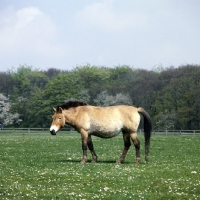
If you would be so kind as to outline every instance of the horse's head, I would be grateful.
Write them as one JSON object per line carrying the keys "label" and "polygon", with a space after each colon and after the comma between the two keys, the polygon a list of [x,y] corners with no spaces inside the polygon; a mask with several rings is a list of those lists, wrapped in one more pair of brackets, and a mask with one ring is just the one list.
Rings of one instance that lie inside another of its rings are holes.
{"label": "horse's head", "polygon": [[65,123],[65,119],[63,111],[64,110],[60,107],[56,108],[58,109],[53,108],[54,112],[54,115],[52,117],[53,120],[50,128],[50,132],[52,135],[56,135],[57,132],[63,127],[64,127]]}

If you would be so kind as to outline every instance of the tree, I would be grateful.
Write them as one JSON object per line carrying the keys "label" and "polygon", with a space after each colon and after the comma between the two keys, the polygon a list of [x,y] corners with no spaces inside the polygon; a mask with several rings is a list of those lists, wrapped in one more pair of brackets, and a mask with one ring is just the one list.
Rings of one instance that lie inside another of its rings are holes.
{"label": "tree", "polygon": [[27,122],[28,119],[31,113],[31,112],[35,112],[33,108],[29,106],[32,102],[31,98],[36,95],[38,91],[43,90],[48,82],[48,79],[46,75],[42,72],[38,70],[32,70],[32,66],[28,66],[24,65],[26,66],[20,66],[17,70],[12,72],[11,75],[15,83],[13,91],[11,95],[12,106],[11,111],[14,113],[19,113],[21,118],[23,122],[20,126],[30,126]]}
{"label": "tree", "polygon": [[88,93],[90,97],[90,103],[93,103],[93,99],[95,99],[98,94],[102,91],[107,89],[109,87],[110,79],[110,72],[108,68],[103,67],[91,66],[88,63],[88,65],[81,67],[77,67],[72,71],[79,76],[84,87],[84,88],[88,90]]}
{"label": "tree", "polygon": [[59,74],[63,72],[62,71],[58,69],[54,68],[50,68],[46,71],[44,71],[44,72],[50,80],[54,78]]}
{"label": "tree", "polygon": [[111,68],[95,66],[89,65],[77,67],[70,71],[64,71],[52,68],[46,71],[33,70],[31,66],[21,66],[16,70],[0,73],[0,93],[7,99],[1,100],[1,104],[5,105],[1,109],[1,117],[5,118],[2,109],[8,107],[5,103],[9,103],[9,110],[7,113],[18,113],[22,122],[18,123],[16,118],[11,126],[32,127],[47,127],[51,123],[52,107],[62,104],[69,99],[75,99],[87,102],[88,104],[101,106],[125,104],[144,107],[151,117],[155,128],[167,127],[177,129],[200,129],[200,65],[187,65],[176,68],[172,66],[167,68],[160,67],[153,71],[138,69],[134,69],[124,65]]}
{"label": "tree", "polygon": [[10,103],[8,98],[1,94],[0,95],[0,120],[1,124],[4,124],[4,126],[18,124],[21,122],[21,118],[20,120],[19,115],[18,113],[10,113],[11,103]]}
{"label": "tree", "polygon": [[29,113],[27,117],[26,124],[26,126],[29,125],[29,127],[46,127],[50,125],[52,112],[52,107],[62,104],[68,99],[73,98],[78,99],[80,94],[85,90],[82,83],[80,78],[77,74],[73,73],[61,73],[52,80],[47,84],[44,90],[39,89],[36,93],[32,95],[31,99],[27,105],[29,109]]}
{"label": "tree", "polygon": [[13,87],[14,89],[15,82],[10,73],[8,71],[7,73],[5,72],[1,73],[0,74],[0,92],[6,96],[6,97],[10,96],[13,92]]}
{"label": "tree", "polygon": [[104,106],[121,105],[132,105],[132,101],[129,95],[125,95],[121,93],[116,94],[115,96],[111,95],[109,95],[107,91],[104,91],[102,92],[98,95],[96,99],[94,99],[95,104],[99,106]]}
{"label": "tree", "polygon": [[48,82],[48,78],[45,74],[45,73],[38,70],[32,70],[32,66],[28,66],[24,65],[26,66],[21,66],[15,71],[11,74],[15,82],[14,89],[15,89],[15,93],[18,97],[19,93],[20,95],[21,96],[28,99],[31,94],[31,92],[33,92],[35,88],[39,88],[44,89],[44,88]]}
{"label": "tree", "polygon": [[167,112],[162,112],[158,114],[160,115],[156,117],[158,117],[156,124],[156,128],[161,129],[169,130],[170,129],[174,129],[175,124],[177,120],[177,116],[175,112],[173,110],[172,112],[166,111]]}
{"label": "tree", "polygon": [[166,71],[161,72],[160,76],[163,81],[162,86],[158,92],[158,95],[154,103],[154,107],[156,107],[156,112],[153,119],[158,119],[159,115],[164,111],[168,113],[175,112],[176,116],[176,122],[174,125],[175,129],[199,129],[199,114],[200,109],[198,105],[200,102],[198,96],[199,86],[200,70],[199,66],[192,66],[188,65],[186,66],[182,66],[178,68],[170,68]]}
{"label": "tree", "polygon": [[78,100],[88,103],[90,102],[90,98],[89,91],[88,89],[84,89],[86,90],[81,90],[79,93]]}
{"label": "tree", "polygon": [[121,66],[117,66],[114,68],[107,69],[110,71],[110,75],[108,89],[107,89],[110,94],[115,95],[118,93],[129,93],[130,95],[129,88],[129,83],[134,79],[136,75],[136,71],[129,67],[130,66],[122,65],[123,66],[119,65]]}

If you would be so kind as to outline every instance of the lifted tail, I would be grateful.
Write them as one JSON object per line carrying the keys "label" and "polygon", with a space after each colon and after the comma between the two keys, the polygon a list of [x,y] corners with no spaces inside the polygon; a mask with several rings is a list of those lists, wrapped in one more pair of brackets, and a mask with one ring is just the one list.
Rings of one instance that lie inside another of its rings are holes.
{"label": "lifted tail", "polygon": [[151,119],[149,115],[143,108],[139,107],[138,110],[139,113],[142,114],[142,115],[144,119],[144,130],[145,146],[145,160],[148,161],[148,156],[150,148],[150,143],[152,128],[152,124]]}

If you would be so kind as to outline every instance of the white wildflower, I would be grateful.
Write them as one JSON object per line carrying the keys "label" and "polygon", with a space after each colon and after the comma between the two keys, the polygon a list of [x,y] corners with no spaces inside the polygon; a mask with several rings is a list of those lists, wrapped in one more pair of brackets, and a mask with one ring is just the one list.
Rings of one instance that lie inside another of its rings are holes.
{"label": "white wildflower", "polygon": [[109,188],[107,187],[105,187],[104,190],[105,191],[109,190]]}

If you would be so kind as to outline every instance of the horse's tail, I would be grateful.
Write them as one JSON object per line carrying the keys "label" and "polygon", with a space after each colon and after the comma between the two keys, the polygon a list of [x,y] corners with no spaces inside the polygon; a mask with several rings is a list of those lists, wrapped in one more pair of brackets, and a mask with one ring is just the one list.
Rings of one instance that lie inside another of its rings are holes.
{"label": "horse's tail", "polygon": [[152,128],[152,124],[151,119],[149,115],[143,108],[139,107],[138,110],[139,113],[143,115],[144,121],[144,130],[145,146],[145,160],[148,161],[148,156],[150,147],[150,143]]}

